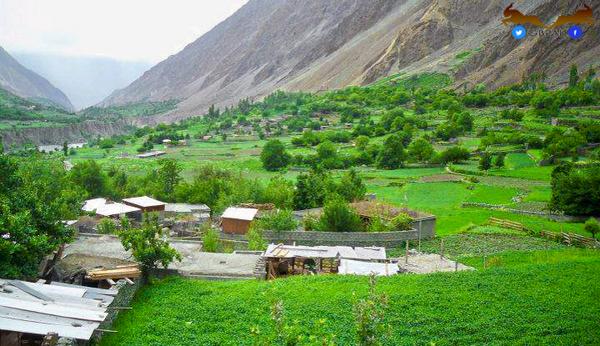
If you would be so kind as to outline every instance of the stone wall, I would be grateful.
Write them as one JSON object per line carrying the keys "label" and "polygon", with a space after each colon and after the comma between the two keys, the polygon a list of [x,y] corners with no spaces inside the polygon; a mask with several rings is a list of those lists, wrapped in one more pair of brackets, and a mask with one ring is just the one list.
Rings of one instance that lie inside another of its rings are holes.
{"label": "stone wall", "polygon": [[[118,316],[119,312],[126,311],[118,308],[129,307],[137,291],[144,285],[144,281],[141,277],[135,280],[133,285],[129,284],[124,280],[120,280],[117,282],[118,292],[113,301],[107,310],[107,318],[100,324],[99,329],[112,330],[112,326]],[[102,336],[103,332],[95,332],[90,341],[90,345],[98,345]]]}
{"label": "stone wall", "polygon": [[[407,240],[419,239],[419,231],[415,229],[407,231],[391,232],[323,232],[313,231],[309,232],[303,231],[279,232],[267,231],[263,232],[263,238],[269,243],[278,243],[303,245],[312,246],[324,245],[333,246],[371,246],[394,247],[401,246]],[[422,223],[423,231],[431,225]],[[422,235],[422,239],[431,237]]]}

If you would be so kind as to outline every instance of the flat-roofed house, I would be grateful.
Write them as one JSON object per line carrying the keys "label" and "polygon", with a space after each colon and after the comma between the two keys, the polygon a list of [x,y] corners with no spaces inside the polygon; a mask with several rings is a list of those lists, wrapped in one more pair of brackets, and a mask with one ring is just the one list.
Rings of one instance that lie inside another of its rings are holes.
{"label": "flat-roofed house", "polygon": [[251,223],[254,219],[258,213],[258,209],[250,208],[242,208],[230,207],[225,210],[221,217],[221,224],[222,228],[225,233],[241,234],[245,234],[247,233]]}
{"label": "flat-roofed house", "polygon": [[97,208],[95,211],[97,216],[117,218],[125,216],[137,218],[137,216],[141,211],[141,209],[121,203],[107,203]]}
{"label": "flat-roofed house", "polygon": [[165,210],[166,203],[160,201],[147,196],[140,197],[136,197],[123,199],[122,202],[127,205],[138,208],[143,212],[157,212]]}

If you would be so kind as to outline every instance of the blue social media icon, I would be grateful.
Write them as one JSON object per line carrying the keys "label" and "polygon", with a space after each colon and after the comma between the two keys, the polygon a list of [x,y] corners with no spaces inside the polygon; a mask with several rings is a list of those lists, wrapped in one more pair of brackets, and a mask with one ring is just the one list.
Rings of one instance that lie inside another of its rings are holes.
{"label": "blue social media icon", "polygon": [[583,31],[580,26],[574,25],[569,28],[568,33],[571,38],[576,40],[579,39],[583,36]]}
{"label": "blue social media icon", "polygon": [[512,35],[515,39],[519,40],[525,37],[526,37],[527,32],[524,26],[520,25],[516,25],[512,30]]}

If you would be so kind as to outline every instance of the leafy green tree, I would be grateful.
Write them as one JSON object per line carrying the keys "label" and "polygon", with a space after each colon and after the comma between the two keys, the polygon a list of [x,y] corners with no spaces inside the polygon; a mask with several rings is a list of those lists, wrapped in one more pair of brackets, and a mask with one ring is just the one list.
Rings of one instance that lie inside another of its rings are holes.
{"label": "leafy green tree", "polygon": [[158,184],[160,190],[158,196],[168,201],[175,201],[175,189],[182,179],[181,180],[180,174],[183,168],[173,159],[162,159],[158,161],[159,167],[158,172]]}
{"label": "leafy green tree", "polygon": [[329,169],[338,168],[340,165],[340,163],[336,147],[331,141],[327,140],[318,145],[317,150],[317,156],[322,166]]}
{"label": "leafy green tree", "polygon": [[577,66],[574,64],[572,65],[571,66],[569,76],[569,88],[573,88],[577,87],[579,79],[578,70]]}
{"label": "leafy green tree", "polygon": [[552,194],[550,202],[548,206],[550,210],[557,211],[561,211],[568,215],[585,216],[600,215],[600,165],[595,164],[588,167],[577,168],[572,164],[563,163],[554,169],[551,180]]}
{"label": "leafy green tree", "polygon": [[296,189],[294,197],[294,208],[298,210],[316,208],[322,206],[326,196],[330,190],[328,186],[330,178],[326,174],[319,172],[311,172],[308,174],[300,174],[297,178],[296,185]]}
{"label": "leafy green tree", "polygon": [[447,149],[441,152],[436,159],[436,161],[443,164],[452,163],[459,163],[468,159],[469,159],[470,155],[469,151],[465,148],[459,146],[455,146]]}
{"label": "leafy green tree", "polygon": [[596,218],[590,217],[585,223],[584,228],[587,232],[591,233],[593,238],[595,239],[596,234],[600,233],[600,224]]}
{"label": "leafy green tree", "polygon": [[214,253],[218,251],[219,245],[219,236],[218,231],[211,226],[209,222],[207,222],[203,225],[207,225],[202,232],[202,250],[205,252],[209,252]]}
{"label": "leafy green tree", "polygon": [[63,148],[62,146],[63,154],[64,156],[68,156],[69,154],[69,150],[67,141],[63,142]]}
{"label": "leafy green tree", "polygon": [[337,193],[347,201],[350,202],[361,200],[364,198],[366,191],[366,186],[361,178],[358,174],[355,169],[352,168],[342,176],[341,180],[336,189]]}
{"label": "leafy green tree", "polygon": [[394,134],[387,137],[384,142],[383,146],[380,151],[377,158],[377,167],[385,169],[396,169],[403,166],[406,159],[406,152],[403,145],[402,140],[398,135]]}
{"label": "leafy green tree", "polygon": [[33,154],[25,159],[20,159],[0,153],[0,277],[30,279],[36,278],[39,264],[43,258],[61,245],[72,240],[73,230],[64,226],[62,221],[75,218],[80,208],[84,193],[71,183],[60,160],[48,160]]}
{"label": "leafy green tree", "polygon": [[163,236],[163,232],[158,220],[157,214],[145,214],[141,229],[127,229],[121,230],[118,234],[124,249],[131,252],[135,260],[141,264],[143,273],[147,278],[150,271],[161,265],[165,268],[175,260],[181,261],[182,257],[175,249],[170,246]]}
{"label": "leafy green tree", "polygon": [[265,213],[259,220],[255,221],[255,227],[262,230],[275,231],[289,231],[296,230],[298,226],[298,223],[292,211],[290,210],[278,210]]}
{"label": "leafy green tree", "polygon": [[98,232],[98,233],[103,234],[112,234],[116,233],[116,227],[115,222],[111,219],[107,218],[103,218],[97,226]]}
{"label": "leafy green tree", "polygon": [[357,213],[349,207],[348,203],[339,196],[334,196],[325,203],[319,222],[318,230],[325,232],[358,232],[363,230],[363,226]]}
{"label": "leafy green tree", "polygon": [[72,181],[87,192],[88,196],[95,197],[100,197],[105,195],[108,193],[107,184],[107,178],[105,173],[96,161],[91,159],[75,164],[69,173]]}
{"label": "leafy green tree", "polygon": [[261,153],[261,160],[264,168],[269,171],[276,171],[282,169],[286,167],[290,164],[291,160],[291,156],[286,152],[284,144],[278,140],[271,140],[265,144]]}
{"label": "leafy green tree", "polygon": [[277,208],[286,209],[290,209],[293,207],[294,193],[295,188],[293,183],[285,178],[281,175],[276,175],[270,179],[266,187],[265,192],[265,201],[274,204]]}
{"label": "leafy green tree", "polygon": [[494,166],[498,168],[503,168],[505,165],[505,160],[506,154],[504,153],[500,153],[495,157]]}
{"label": "leafy green tree", "polygon": [[268,243],[264,240],[262,230],[255,226],[256,225],[251,225],[246,236],[248,240],[248,250],[255,251],[263,251],[267,249]]}
{"label": "leafy green tree", "polygon": [[355,143],[357,150],[364,151],[365,151],[367,147],[369,144],[369,137],[368,137],[364,135],[360,135],[355,139]]}
{"label": "leafy green tree", "polygon": [[427,140],[423,138],[418,138],[409,145],[408,150],[408,156],[414,161],[423,163],[428,162],[431,160],[435,152],[433,147],[431,143]]}
{"label": "leafy green tree", "polygon": [[480,158],[479,165],[479,169],[483,171],[486,171],[492,168],[492,158],[493,160],[492,154],[488,152],[483,152]]}

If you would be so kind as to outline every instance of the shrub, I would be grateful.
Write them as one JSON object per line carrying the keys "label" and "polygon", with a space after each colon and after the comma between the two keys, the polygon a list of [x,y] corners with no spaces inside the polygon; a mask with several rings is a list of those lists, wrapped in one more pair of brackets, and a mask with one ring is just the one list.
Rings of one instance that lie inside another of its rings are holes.
{"label": "shrub", "polygon": [[208,252],[217,252],[219,244],[219,235],[217,231],[210,224],[206,223],[204,224],[209,226],[204,228],[202,238],[203,245],[202,247],[203,251]]}
{"label": "shrub", "polygon": [[414,219],[407,214],[405,213],[400,213],[400,214],[393,218],[391,221],[392,226],[393,230],[397,231],[401,231],[408,230],[412,229],[412,224],[414,220]]}
{"label": "shrub", "polygon": [[375,292],[376,286],[376,277],[374,274],[369,277],[369,291],[368,296],[357,301],[353,307],[357,340],[357,345],[364,346],[374,346],[387,344],[385,339],[390,334],[390,326],[385,323],[385,310],[388,304],[388,299],[387,295]]}
{"label": "shrub", "polygon": [[596,234],[600,232],[600,224],[594,217],[588,219],[585,223],[584,228],[587,232],[591,233],[593,238],[595,239]]}
{"label": "shrub", "polygon": [[97,226],[98,232],[98,233],[103,234],[112,234],[116,233],[116,226],[113,220],[112,220],[108,218],[103,218],[99,223]]}
{"label": "shrub", "polygon": [[492,157],[491,153],[487,152],[485,152],[481,155],[479,163],[479,169],[483,171],[485,171],[489,170],[492,166]]}
{"label": "shrub", "polygon": [[360,218],[356,212],[349,207],[348,203],[338,196],[335,196],[325,203],[321,217],[320,217],[318,230],[326,232],[358,232],[362,230],[362,226]]}
{"label": "shrub", "polygon": [[289,231],[297,229],[298,223],[295,218],[293,212],[290,210],[279,210],[266,213],[256,222],[256,227],[262,230],[278,231]]}
{"label": "shrub", "polygon": [[436,161],[443,164],[452,163],[459,163],[466,160],[470,157],[470,153],[467,149],[460,147],[456,146],[447,149],[447,150],[441,152],[436,159]]}
{"label": "shrub", "polygon": [[158,222],[158,216],[154,214],[145,215],[142,227],[141,229],[132,229],[119,232],[119,237],[124,248],[127,251],[131,250],[133,256],[137,262],[141,263],[142,269],[145,276],[147,276],[150,269],[156,268],[159,264],[166,268],[172,262],[176,259],[181,261],[182,257],[175,249],[171,248],[168,242],[163,237],[162,229]]}
{"label": "shrub", "polygon": [[302,224],[303,222],[303,227],[305,231],[313,231],[318,230],[319,224],[319,219],[315,216],[312,214],[307,214],[303,217]]}
{"label": "shrub", "polygon": [[284,146],[282,142],[278,140],[270,140],[264,147],[261,153],[260,157],[264,168],[269,171],[275,171],[279,170],[288,166],[291,161],[291,157],[286,151]]}
{"label": "shrub", "polygon": [[263,237],[261,229],[254,224],[250,228],[247,234],[248,244],[248,250],[259,251],[266,250],[267,244]]}

